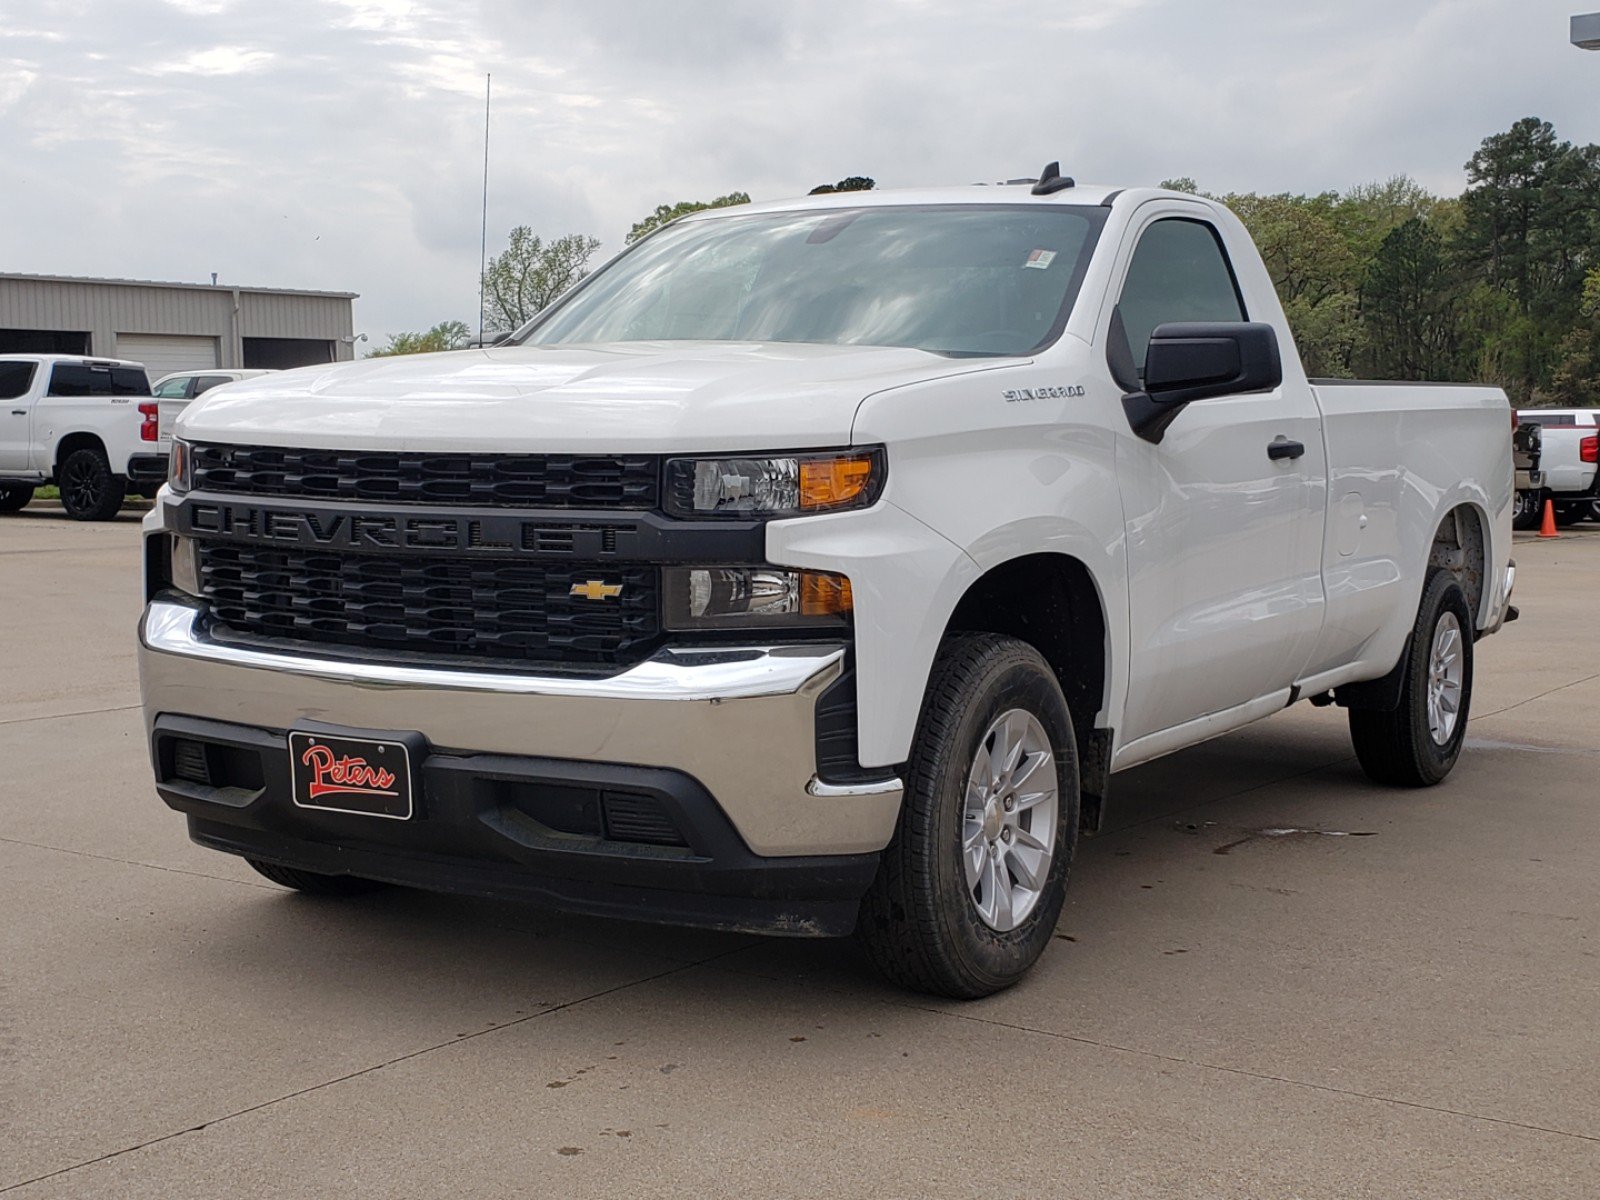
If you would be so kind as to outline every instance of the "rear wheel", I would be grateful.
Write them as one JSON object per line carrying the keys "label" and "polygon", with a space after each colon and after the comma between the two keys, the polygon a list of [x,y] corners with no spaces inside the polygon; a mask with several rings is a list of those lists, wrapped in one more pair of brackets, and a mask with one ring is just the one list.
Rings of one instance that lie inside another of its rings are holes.
{"label": "rear wheel", "polygon": [[0,513],[7,513],[19,511],[27,505],[33,497],[36,488],[30,485],[10,485],[0,488]]}
{"label": "rear wheel", "polygon": [[906,791],[898,826],[863,906],[858,933],[874,963],[893,982],[915,990],[962,999],[989,995],[1018,982],[1048,946],[1063,904],[1079,818],[1078,769],[1071,716],[1055,674],[1034,648],[1018,640],[987,634],[965,634],[947,639],[936,662],[907,772]]}
{"label": "rear wheel", "polygon": [[102,521],[112,519],[120,509],[125,493],[126,483],[112,474],[104,452],[96,448],[84,447],[69,454],[58,471],[58,484],[63,506],[68,516],[80,521]]}
{"label": "rear wheel", "polygon": [[1555,522],[1560,527],[1568,527],[1584,520],[1593,512],[1593,502],[1589,500],[1559,502],[1555,503]]}
{"label": "rear wheel", "polygon": [[1543,496],[1539,491],[1517,491],[1514,495],[1512,525],[1515,530],[1526,531],[1538,529],[1542,519]]}
{"label": "rear wheel", "polygon": [[333,897],[363,894],[387,886],[380,882],[346,875],[330,875],[291,868],[247,857],[246,862],[260,874],[275,883],[307,894]]}
{"label": "rear wheel", "polygon": [[1351,709],[1348,717],[1355,753],[1365,773],[1375,782],[1392,786],[1419,787],[1435,785],[1447,776],[1460,755],[1468,719],[1473,675],[1473,619],[1463,591],[1451,573],[1435,568],[1428,577],[1406,660],[1400,703],[1393,711]]}

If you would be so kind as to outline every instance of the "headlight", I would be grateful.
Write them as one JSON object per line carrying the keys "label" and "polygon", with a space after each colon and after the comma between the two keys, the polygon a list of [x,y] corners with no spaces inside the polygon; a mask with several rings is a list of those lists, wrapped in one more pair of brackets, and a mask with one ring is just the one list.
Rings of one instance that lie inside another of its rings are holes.
{"label": "headlight", "polygon": [[189,595],[198,597],[202,595],[198,550],[198,544],[194,539],[178,535],[169,535],[171,539],[170,546],[170,582],[175,589]]}
{"label": "headlight", "polygon": [[674,459],[666,464],[666,511],[677,517],[788,517],[866,507],[874,503],[884,487],[885,461],[881,449],[785,457]]}
{"label": "headlight", "polygon": [[174,438],[171,447],[169,459],[168,485],[174,494],[189,492],[192,485],[192,459],[189,446],[184,441]]}
{"label": "headlight", "polygon": [[791,570],[773,567],[700,567],[666,569],[664,573],[665,597],[665,623],[670,630],[797,628],[845,628],[849,624],[853,603],[849,579],[825,572]]}

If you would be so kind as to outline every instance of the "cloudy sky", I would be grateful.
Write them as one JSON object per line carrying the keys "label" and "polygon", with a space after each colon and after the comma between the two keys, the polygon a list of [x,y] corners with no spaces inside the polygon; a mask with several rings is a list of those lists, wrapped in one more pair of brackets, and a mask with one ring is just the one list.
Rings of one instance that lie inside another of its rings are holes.
{"label": "cloudy sky", "polygon": [[874,176],[881,186],[947,185],[1033,174],[1051,157],[1082,179],[1130,185],[1190,174],[1209,190],[1325,190],[1406,173],[1438,191],[1460,190],[1463,164],[1481,139],[1527,114],[1549,118],[1566,139],[1600,142],[1600,56],[1568,45],[1569,3],[1528,0],[566,0],[0,0],[0,270],[190,280],[358,291],[357,326],[373,338],[454,317],[476,324],[484,72],[495,77],[489,219],[491,254],[515,223],[549,235],[590,232],[614,252],[631,223],[660,203],[745,190],[758,199],[785,197],[852,173]]}

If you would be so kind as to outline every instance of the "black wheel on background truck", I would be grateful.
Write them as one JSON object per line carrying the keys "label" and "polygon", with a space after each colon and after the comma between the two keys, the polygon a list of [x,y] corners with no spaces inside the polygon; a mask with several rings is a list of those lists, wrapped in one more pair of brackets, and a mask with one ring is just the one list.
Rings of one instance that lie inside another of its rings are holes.
{"label": "black wheel on background truck", "polygon": [[36,489],[30,485],[8,485],[0,488],[0,513],[9,513],[18,511],[25,507],[31,500]]}
{"label": "black wheel on background truck", "polygon": [[906,776],[906,790],[896,831],[862,907],[857,933],[880,972],[900,986],[953,998],[979,998],[1017,983],[1050,943],[1063,903],[1079,822],[1078,764],[1071,716],[1055,673],[1036,650],[1022,641],[990,634],[960,634],[946,639],[934,666]]}
{"label": "black wheel on background truck", "polygon": [[1554,507],[1555,522],[1560,527],[1568,527],[1584,520],[1591,514],[1593,502],[1589,500],[1557,502]]}
{"label": "black wheel on background truck", "polygon": [[71,452],[61,464],[57,479],[63,507],[69,517],[82,521],[102,521],[112,519],[119,511],[125,495],[126,483],[112,473],[104,452],[98,448],[84,447]]}
{"label": "black wheel on background truck", "polygon": [[261,875],[277,884],[306,894],[331,897],[359,895],[387,886],[380,882],[346,875],[330,875],[291,868],[247,857],[246,862]]}
{"label": "black wheel on background truck", "polygon": [[1540,526],[1544,499],[1542,491],[1519,491],[1515,491],[1512,522],[1513,529],[1521,531],[1537,530]]}
{"label": "black wheel on background truck", "polygon": [[1435,785],[1447,776],[1460,755],[1469,714],[1473,673],[1473,617],[1461,586],[1450,572],[1435,567],[1427,578],[1405,665],[1400,704],[1392,711],[1350,709],[1349,724],[1355,751],[1364,772],[1375,782],[1391,786],[1418,787]]}

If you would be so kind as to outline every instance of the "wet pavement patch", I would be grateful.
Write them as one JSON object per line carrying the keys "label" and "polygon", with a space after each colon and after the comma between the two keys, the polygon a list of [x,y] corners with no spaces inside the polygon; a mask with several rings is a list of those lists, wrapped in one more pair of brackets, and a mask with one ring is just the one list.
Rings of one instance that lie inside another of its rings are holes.
{"label": "wet pavement patch", "polygon": [[1226,855],[1239,846],[1258,841],[1323,837],[1339,838],[1376,836],[1376,831],[1351,831],[1323,830],[1289,827],[1271,827],[1247,832],[1244,836],[1214,849],[1213,854]]}

